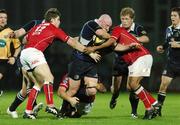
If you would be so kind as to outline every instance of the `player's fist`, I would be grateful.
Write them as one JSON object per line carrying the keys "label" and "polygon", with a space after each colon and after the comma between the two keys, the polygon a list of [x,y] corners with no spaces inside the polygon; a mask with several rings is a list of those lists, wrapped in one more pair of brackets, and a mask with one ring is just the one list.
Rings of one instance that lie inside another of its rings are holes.
{"label": "player's fist", "polygon": [[164,51],[163,47],[164,46],[161,45],[157,46],[156,51],[159,53],[163,53]]}

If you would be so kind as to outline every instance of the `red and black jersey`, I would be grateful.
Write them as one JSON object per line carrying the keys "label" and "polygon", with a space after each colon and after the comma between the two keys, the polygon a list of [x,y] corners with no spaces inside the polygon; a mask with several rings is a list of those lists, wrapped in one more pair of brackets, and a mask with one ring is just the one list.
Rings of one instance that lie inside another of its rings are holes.
{"label": "red and black jersey", "polygon": [[[117,42],[123,45],[128,45],[132,43],[139,43],[139,42],[134,36],[127,32],[128,31],[124,28],[119,26],[116,26],[113,30],[111,36],[111,38],[115,38],[113,39],[117,40]],[[140,57],[145,55],[150,54],[148,50],[140,44],[138,45],[140,45],[139,49],[131,51],[128,52],[123,54],[122,57],[122,58],[126,63],[130,65],[134,62]]]}
{"label": "red and black jersey", "polygon": [[56,27],[53,24],[49,23],[42,23],[32,28],[27,35],[26,38],[28,42],[27,43],[25,46],[25,48],[31,48],[29,47],[35,48],[43,52],[51,43],[52,45],[52,43],[55,38],[59,39],[64,42],[66,42],[69,38],[69,37],[63,30]]}

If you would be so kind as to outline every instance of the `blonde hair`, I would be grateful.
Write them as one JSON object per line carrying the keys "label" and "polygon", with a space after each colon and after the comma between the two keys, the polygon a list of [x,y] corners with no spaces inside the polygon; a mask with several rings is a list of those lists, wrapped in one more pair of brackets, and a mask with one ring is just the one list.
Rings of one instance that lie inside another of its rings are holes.
{"label": "blonde hair", "polygon": [[122,9],[120,13],[120,16],[124,16],[129,15],[131,17],[129,18],[135,19],[135,12],[132,8],[128,7],[126,7]]}

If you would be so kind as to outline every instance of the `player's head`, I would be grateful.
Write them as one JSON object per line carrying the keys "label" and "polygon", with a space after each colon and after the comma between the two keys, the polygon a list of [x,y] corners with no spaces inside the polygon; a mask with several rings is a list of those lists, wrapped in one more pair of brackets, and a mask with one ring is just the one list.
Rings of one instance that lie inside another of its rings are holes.
{"label": "player's head", "polygon": [[176,27],[178,25],[180,25],[180,7],[175,7],[171,9],[171,19],[172,25]]}
{"label": "player's head", "polygon": [[131,27],[134,21],[135,17],[135,13],[133,9],[129,7],[126,7],[122,9],[120,13],[120,18],[122,26],[128,29]]}
{"label": "player's head", "polygon": [[99,25],[104,29],[107,31],[109,31],[109,29],[112,25],[112,21],[111,17],[107,14],[103,14],[99,17],[98,22],[99,20]]}
{"label": "player's head", "polygon": [[50,22],[51,23],[57,27],[59,27],[60,23],[60,17],[61,15],[58,9],[56,8],[51,8],[47,10],[44,16],[44,18],[46,22]]}
{"label": "player's head", "polygon": [[0,9],[0,29],[3,29],[7,24],[7,13],[5,9]]}

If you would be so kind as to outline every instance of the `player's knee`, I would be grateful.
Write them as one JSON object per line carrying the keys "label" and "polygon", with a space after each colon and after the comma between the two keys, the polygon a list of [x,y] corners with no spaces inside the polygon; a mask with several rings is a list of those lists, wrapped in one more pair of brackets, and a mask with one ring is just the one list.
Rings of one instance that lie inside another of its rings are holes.
{"label": "player's knee", "polygon": [[97,91],[96,87],[87,87],[86,90],[87,95],[90,96],[96,95]]}

